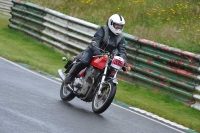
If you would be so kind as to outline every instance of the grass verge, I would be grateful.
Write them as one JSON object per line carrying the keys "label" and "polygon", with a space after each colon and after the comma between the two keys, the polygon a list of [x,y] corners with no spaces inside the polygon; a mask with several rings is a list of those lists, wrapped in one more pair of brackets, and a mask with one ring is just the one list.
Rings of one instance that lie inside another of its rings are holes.
{"label": "grass verge", "polygon": [[[8,28],[9,23],[8,18],[4,17],[0,17],[0,50],[0,56],[16,62],[24,63],[30,65],[31,69],[44,71],[56,76],[57,76],[57,69],[64,67],[64,62],[61,61],[61,57],[66,55],[64,55],[47,46],[32,39],[17,31]],[[116,95],[115,100],[121,101],[132,106],[140,108],[158,115],[162,117],[178,123],[183,125],[189,128],[200,132],[200,112],[192,108],[189,108],[178,102],[169,96],[158,92],[152,92],[148,89],[143,88],[139,86],[135,85],[127,84],[129,83],[120,82],[118,88]]]}

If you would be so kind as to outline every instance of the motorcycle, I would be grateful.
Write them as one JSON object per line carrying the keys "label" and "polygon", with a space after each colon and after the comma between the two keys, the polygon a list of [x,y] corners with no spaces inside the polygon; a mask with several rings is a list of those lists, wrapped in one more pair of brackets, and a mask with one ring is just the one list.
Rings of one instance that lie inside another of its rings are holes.
{"label": "motorcycle", "polygon": [[[70,84],[64,84],[64,80],[66,75],[68,75],[68,73],[74,64],[79,60],[75,59],[71,60],[68,60],[67,64],[63,67],[67,70],[65,70],[64,74],[60,68],[58,71],[58,73],[62,81],[62,84],[60,90],[60,98],[64,101],[70,101],[76,97],[86,102],[92,102],[92,109],[94,113],[98,114],[102,113],[109,107],[113,100],[116,92],[118,82],[116,77],[119,70],[123,69],[125,71],[130,71],[131,68],[124,65],[125,63],[124,59],[120,56],[111,54],[99,48],[102,52],[104,54],[100,55],[94,56],[89,66],[87,67],[81,71],[79,73],[75,78]],[[96,46],[96,42],[92,42],[92,46]],[[66,59],[64,56],[62,59],[64,62]]]}

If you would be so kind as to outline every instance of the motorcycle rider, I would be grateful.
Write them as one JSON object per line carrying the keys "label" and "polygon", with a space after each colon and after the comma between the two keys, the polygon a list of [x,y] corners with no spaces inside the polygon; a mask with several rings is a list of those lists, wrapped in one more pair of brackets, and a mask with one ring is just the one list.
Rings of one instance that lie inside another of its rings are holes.
{"label": "motorcycle rider", "polygon": [[108,51],[112,54],[113,50],[118,50],[118,53],[119,51],[121,57],[126,61],[126,60],[125,39],[122,34],[123,28],[124,30],[125,21],[123,17],[119,14],[113,14],[108,20],[106,26],[101,26],[94,35],[92,39],[92,41],[95,41],[97,47],[96,47],[91,44],[80,54],[75,58],[79,60],[75,65],[74,63],[73,67],[70,70],[64,81],[65,84],[67,84],[71,83],[78,73],[83,69],[89,65],[94,55],[101,55],[101,53],[100,49],[96,48],[98,47],[106,51]]}

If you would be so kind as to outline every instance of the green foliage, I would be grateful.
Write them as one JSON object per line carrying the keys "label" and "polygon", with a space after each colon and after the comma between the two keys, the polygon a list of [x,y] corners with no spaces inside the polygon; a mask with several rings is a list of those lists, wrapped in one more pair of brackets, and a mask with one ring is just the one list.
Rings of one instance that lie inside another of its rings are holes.
{"label": "green foliage", "polygon": [[126,21],[126,25],[124,31],[125,32],[133,35],[160,43],[173,47],[179,48],[183,50],[188,51],[195,53],[200,53],[200,4],[199,0],[136,0],[75,0],[39,0],[27,0],[33,3],[44,6],[51,9],[56,10],[65,14],[88,21],[94,23],[98,25],[105,25],[106,21],[112,14],[117,13],[123,15]]}

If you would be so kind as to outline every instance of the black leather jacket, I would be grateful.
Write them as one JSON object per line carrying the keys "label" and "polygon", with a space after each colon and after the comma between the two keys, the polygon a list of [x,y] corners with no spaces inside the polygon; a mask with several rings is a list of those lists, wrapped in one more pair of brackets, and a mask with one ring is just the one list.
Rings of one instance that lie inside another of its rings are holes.
{"label": "black leather jacket", "polygon": [[[106,40],[106,41],[103,40],[105,32],[104,34],[104,31],[103,26],[101,26],[96,33],[95,32],[93,39],[92,37],[92,41],[95,41],[96,42],[98,47],[106,51],[113,52],[113,50],[117,49],[120,54],[120,56],[126,60],[126,56],[125,43],[125,39],[123,36],[122,38],[118,44],[117,43],[117,35],[116,35],[111,31],[109,29],[109,35]],[[94,53],[94,55],[100,54],[101,53],[99,49],[95,47],[91,46],[89,46],[92,50]]]}

